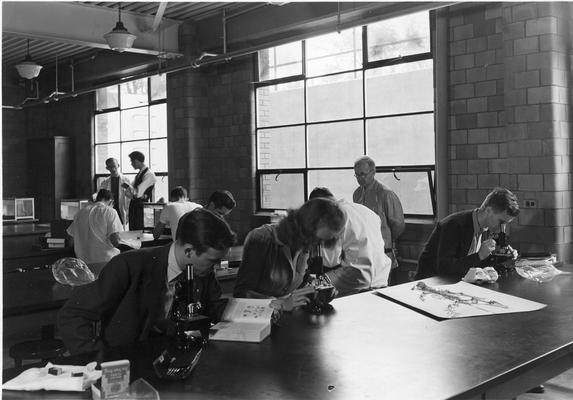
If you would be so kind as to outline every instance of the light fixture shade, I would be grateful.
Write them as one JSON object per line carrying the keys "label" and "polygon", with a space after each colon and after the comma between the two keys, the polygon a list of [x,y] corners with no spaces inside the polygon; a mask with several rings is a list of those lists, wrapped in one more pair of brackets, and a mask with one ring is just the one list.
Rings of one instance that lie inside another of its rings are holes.
{"label": "light fixture shade", "polygon": [[33,61],[28,57],[24,61],[16,65],[15,67],[17,70],[19,75],[23,78],[28,79],[32,79],[37,77],[43,67]]}
{"label": "light fixture shade", "polygon": [[106,41],[111,49],[120,52],[122,52],[132,47],[136,36],[128,32],[121,21],[118,21],[115,28],[110,32],[104,35]]}

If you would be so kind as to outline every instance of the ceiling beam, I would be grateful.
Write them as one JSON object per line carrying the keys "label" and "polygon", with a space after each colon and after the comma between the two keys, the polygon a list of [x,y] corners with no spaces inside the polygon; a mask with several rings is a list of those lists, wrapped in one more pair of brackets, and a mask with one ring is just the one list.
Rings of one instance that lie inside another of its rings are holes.
{"label": "ceiling beam", "polygon": [[[103,36],[114,28],[118,18],[118,13],[114,10],[67,2],[11,2],[2,2],[2,27],[3,33],[16,36],[65,43],[70,43],[88,47],[108,49],[109,48]],[[175,58],[180,57],[178,38],[179,22],[163,19],[160,28],[154,31],[154,17],[141,15],[123,11],[121,15],[122,21],[129,32],[137,36],[133,48],[125,51],[135,53],[161,55],[167,58]]]}

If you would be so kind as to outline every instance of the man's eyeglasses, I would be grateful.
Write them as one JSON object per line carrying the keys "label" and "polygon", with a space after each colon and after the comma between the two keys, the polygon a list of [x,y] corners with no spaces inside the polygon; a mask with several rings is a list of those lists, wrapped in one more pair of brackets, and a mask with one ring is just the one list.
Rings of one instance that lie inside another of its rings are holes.
{"label": "man's eyeglasses", "polygon": [[356,173],[353,175],[357,178],[363,178],[367,176],[374,171],[370,171],[368,172]]}

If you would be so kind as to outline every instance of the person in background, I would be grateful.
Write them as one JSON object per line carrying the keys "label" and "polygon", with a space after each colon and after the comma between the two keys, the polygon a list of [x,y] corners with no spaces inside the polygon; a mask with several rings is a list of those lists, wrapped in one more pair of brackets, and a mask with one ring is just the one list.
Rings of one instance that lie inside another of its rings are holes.
{"label": "person in background", "polygon": [[500,225],[510,223],[520,212],[517,198],[510,190],[503,188],[495,188],[487,196],[479,208],[457,212],[446,217],[437,223],[418,260],[418,267],[415,279],[421,279],[437,275],[453,275],[459,278],[463,277],[471,267],[479,267],[490,255],[495,250],[496,244],[492,234],[499,231]]}
{"label": "person in background", "polygon": [[235,200],[231,192],[224,190],[215,190],[210,196],[208,200],[206,208],[209,210],[214,212],[223,217],[227,215],[235,208],[236,204]]}
{"label": "person in background", "polygon": [[[333,268],[325,273],[338,292],[338,296],[344,296],[375,288],[379,288],[387,286],[392,261],[384,254],[384,242],[381,235],[380,224],[380,218],[372,211],[364,206],[341,199],[336,202],[347,216],[343,232],[335,246],[330,248],[322,247],[323,266]],[[309,199],[320,198],[326,198],[335,201],[333,194],[327,187],[317,187],[309,194]]]}
{"label": "person in background", "polygon": [[169,316],[175,293],[175,282],[187,265],[194,266],[194,281],[197,298],[203,306],[201,313],[215,322],[219,321],[227,301],[221,298],[221,288],[214,275],[213,266],[224,256],[235,241],[235,234],[224,220],[208,210],[198,208],[186,214],[181,218],[175,242],[164,246],[144,248],[123,253],[115,257],[105,266],[97,280],[79,288],[58,313],[57,322],[58,329],[68,350],[73,354],[133,343],[155,335],[169,335],[175,331]]}
{"label": "person in background", "polygon": [[110,176],[101,182],[99,189],[106,189],[112,192],[114,200],[113,207],[117,212],[121,222],[126,227],[128,220],[129,199],[126,195],[124,185],[129,185],[130,183],[128,178],[122,175],[119,171],[119,163],[117,159],[113,158],[108,158],[105,163],[106,165],[106,169],[110,172]]}
{"label": "person in background", "polygon": [[301,287],[307,268],[308,253],[311,248],[319,244],[329,247],[334,245],[342,233],[346,220],[345,214],[336,202],[328,199],[318,198],[306,202],[299,208],[288,212],[287,216],[277,224],[267,224],[253,230],[248,234],[243,247],[243,254],[234,291],[234,297],[251,298],[273,298],[270,305],[277,310],[290,311],[309,302],[308,294],[315,292],[313,287]]}
{"label": "person in background", "polygon": [[158,239],[163,232],[166,226],[170,227],[173,240],[176,240],[176,233],[178,224],[180,219],[184,214],[202,206],[199,204],[189,201],[187,191],[183,186],[177,186],[170,191],[170,202],[165,206],[161,212],[159,220],[154,229],[153,234],[154,239]]}
{"label": "person in background", "polygon": [[395,246],[395,242],[405,229],[405,223],[402,205],[397,195],[387,186],[375,179],[376,169],[376,165],[373,159],[367,156],[363,156],[356,160],[354,164],[354,173],[359,186],[353,193],[353,202],[364,205],[373,211],[380,217],[381,223],[381,231],[384,242],[386,255],[392,260],[392,269],[389,280],[390,285],[396,280],[395,276],[398,265]]}
{"label": "person in background", "polygon": [[129,154],[132,167],[139,170],[131,185],[126,183],[121,185],[126,191],[126,196],[130,199],[128,216],[129,220],[129,230],[141,230],[144,228],[143,213],[143,203],[153,201],[153,193],[156,180],[156,175],[145,165],[145,156],[140,151],[134,151]]}
{"label": "person in background", "polygon": [[112,207],[113,203],[113,195],[111,191],[104,189],[100,189],[97,194],[95,202],[79,210],[70,226],[68,227],[67,232],[71,239],[76,257],[87,263],[97,263],[108,262],[111,258],[120,253],[120,250],[115,247],[119,245],[119,233],[124,230],[117,211]]}

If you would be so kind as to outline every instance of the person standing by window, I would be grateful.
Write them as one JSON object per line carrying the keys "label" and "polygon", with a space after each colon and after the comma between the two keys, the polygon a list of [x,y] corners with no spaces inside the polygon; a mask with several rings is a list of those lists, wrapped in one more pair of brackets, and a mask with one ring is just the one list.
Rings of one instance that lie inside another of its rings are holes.
{"label": "person standing by window", "polygon": [[369,208],[377,214],[381,220],[381,230],[385,248],[384,249],[385,253],[392,261],[392,269],[389,280],[389,284],[394,283],[396,269],[398,265],[395,248],[395,242],[405,229],[405,224],[403,210],[401,203],[397,195],[387,186],[375,179],[376,169],[376,165],[373,159],[367,156],[363,156],[356,160],[354,166],[355,177],[360,186],[353,192],[353,201]]}
{"label": "person standing by window", "polygon": [[140,151],[134,151],[129,154],[132,167],[139,171],[131,185],[125,183],[121,185],[126,190],[126,194],[130,199],[128,218],[129,218],[129,230],[142,230],[144,226],[143,221],[143,203],[153,201],[153,193],[156,180],[156,175],[145,165],[145,156]]}
{"label": "person standing by window", "polygon": [[110,176],[101,182],[99,189],[105,189],[112,192],[114,200],[113,207],[117,212],[121,222],[124,227],[126,226],[128,221],[127,219],[129,203],[130,199],[126,195],[126,190],[123,186],[123,184],[129,185],[129,179],[121,174],[119,171],[119,163],[117,159],[113,158],[108,158],[105,163],[106,165],[106,169],[110,172]]}

